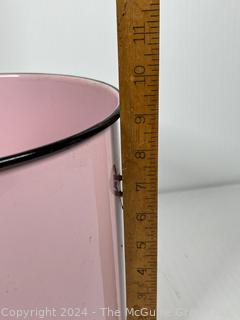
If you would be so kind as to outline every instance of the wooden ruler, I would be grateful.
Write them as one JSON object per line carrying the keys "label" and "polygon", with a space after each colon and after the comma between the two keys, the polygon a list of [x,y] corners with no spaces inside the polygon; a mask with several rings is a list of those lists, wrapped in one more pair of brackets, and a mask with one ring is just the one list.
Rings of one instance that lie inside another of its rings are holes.
{"label": "wooden ruler", "polygon": [[127,303],[128,319],[157,319],[153,315],[156,310],[157,282],[157,208],[158,186],[157,182],[158,164],[158,105],[159,75],[159,28],[160,20],[159,16],[160,6],[159,0],[117,0],[118,34],[119,64],[121,132],[122,152],[123,197],[124,219],[126,274]]}

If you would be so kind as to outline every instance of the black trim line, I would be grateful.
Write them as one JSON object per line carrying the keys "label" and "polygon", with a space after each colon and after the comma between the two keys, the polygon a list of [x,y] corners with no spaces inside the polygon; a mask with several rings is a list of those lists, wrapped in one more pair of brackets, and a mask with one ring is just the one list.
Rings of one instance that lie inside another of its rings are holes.
{"label": "black trim line", "polygon": [[[25,151],[11,155],[0,158],[0,169],[19,164],[29,160],[37,159],[40,157],[54,153],[72,146],[85,140],[89,138],[108,127],[118,120],[120,117],[120,107],[119,104],[113,113],[103,120],[87,129],[80,132],[76,134],[57,141],[53,142],[49,144],[38,147]],[[118,92],[117,88],[107,83],[95,79],[77,76],[71,75],[60,74],[44,73],[0,73],[0,75],[31,75],[60,76],[71,77],[89,80],[103,84],[113,88]]]}

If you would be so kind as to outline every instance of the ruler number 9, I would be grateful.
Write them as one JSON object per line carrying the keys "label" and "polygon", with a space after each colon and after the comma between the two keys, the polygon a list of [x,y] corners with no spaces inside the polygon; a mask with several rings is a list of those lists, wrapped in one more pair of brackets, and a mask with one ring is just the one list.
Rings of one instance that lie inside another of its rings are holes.
{"label": "ruler number 9", "polygon": [[141,124],[145,123],[145,119],[146,120],[144,115],[139,114],[135,116],[135,123],[137,124]]}

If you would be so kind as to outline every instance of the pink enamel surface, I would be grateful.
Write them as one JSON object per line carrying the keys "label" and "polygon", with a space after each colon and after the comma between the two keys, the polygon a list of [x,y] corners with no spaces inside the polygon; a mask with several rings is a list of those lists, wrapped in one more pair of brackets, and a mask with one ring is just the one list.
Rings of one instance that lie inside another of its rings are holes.
{"label": "pink enamel surface", "polygon": [[[115,155],[113,149],[113,125],[85,141],[70,148],[15,167],[0,170],[0,250],[1,254],[0,273],[0,298],[1,308],[19,309],[56,308],[56,319],[110,319],[103,315],[99,308],[108,307],[114,309],[120,309],[119,264],[116,216],[118,212],[119,202],[113,191],[113,167]],[[45,84],[39,81],[40,91],[45,94],[44,99],[37,90],[38,84],[37,79],[22,79],[30,85],[28,92],[26,83],[22,84],[19,78],[14,78],[13,87],[24,88],[23,92],[17,90],[15,99],[13,89],[10,95],[10,79],[4,91],[1,87],[0,96],[1,141],[7,141],[0,148],[1,155],[11,154],[29,147],[35,147],[80,131],[103,119],[116,108],[117,96],[115,91],[104,85],[93,84],[87,80],[80,80],[78,93],[77,84],[71,79],[67,79],[66,83],[57,83],[51,95],[51,86],[48,80]],[[63,308],[76,308],[75,313],[80,309],[87,308],[88,315],[79,317],[73,316],[62,317]],[[59,85],[69,98],[73,92],[72,104],[68,104],[63,92],[59,92],[61,99],[56,98]],[[61,116],[56,118],[56,101],[60,102],[60,106]],[[14,122],[5,123],[6,119],[12,117]],[[30,96],[24,104],[20,98]],[[36,315],[26,319],[40,319]],[[0,88],[5,81],[0,78]],[[13,129],[14,137],[8,138]],[[74,106],[72,117],[70,105]],[[74,101],[79,105],[79,111],[75,106]],[[54,319],[50,315],[43,319]],[[32,121],[35,122],[35,127],[30,125]],[[6,105],[10,106],[10,111],[6,109]],[[2,314],[0,319],[7,319]],[[21,115],[19,120],[16,115]],[[5,121],[1,120],[4,115]]]}
{"label": "pink enamel surface", "polygon": [[20,74],[22,75],[0,75],[0,158],[12,154],[27,150],[53,142],[75,134],[84,130],[103,120],[115,110],[118,104],[118,97],[117,92],[110,87],[96,81],[76,77],[53,75]]}

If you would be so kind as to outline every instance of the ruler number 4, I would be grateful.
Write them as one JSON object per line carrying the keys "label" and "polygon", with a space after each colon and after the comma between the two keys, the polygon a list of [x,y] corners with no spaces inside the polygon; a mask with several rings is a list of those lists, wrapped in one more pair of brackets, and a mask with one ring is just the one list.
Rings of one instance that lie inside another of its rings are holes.
{"label": "ruler number 4", "polygon": [[141,276],[144,276],[147,271],[147,269],[145,268],[138,268],[137,271]]}

